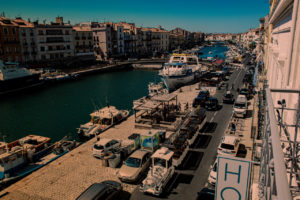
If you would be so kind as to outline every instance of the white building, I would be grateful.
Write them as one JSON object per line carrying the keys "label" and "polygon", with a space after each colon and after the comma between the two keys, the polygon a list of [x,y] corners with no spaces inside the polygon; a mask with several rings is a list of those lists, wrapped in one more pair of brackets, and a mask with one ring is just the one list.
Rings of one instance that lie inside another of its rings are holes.
{"label": "white building", "polygon": [[41,61],[51,60],[55,61],[64,59],[70,57],[74,57],[74,49],[72,31],[72,26],[69,24],[64,24],[62,17],[56,17],[56,23],[44,24],[39,24],[36,22],[34,22],[34,27],[36,32],[37,40],[37,60],[43,60]]}

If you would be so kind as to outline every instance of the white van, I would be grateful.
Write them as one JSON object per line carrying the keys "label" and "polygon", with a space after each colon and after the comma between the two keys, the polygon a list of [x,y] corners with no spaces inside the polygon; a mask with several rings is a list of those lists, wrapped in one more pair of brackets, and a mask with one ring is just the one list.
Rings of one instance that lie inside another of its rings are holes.
{"label": "white van", "polygon": [[234,112],[234,116],[237,117],[242,117],[242,118],[246,117],[248,107],[247,98],[245,95],[238,95],[238,96],[234,104],[233,110]]}
{"label": "white van", "polygon": [[237,152],[239,141],[239,139],[238,138],[234,136],[230,136],[226,135],[227,136],[223,136],[220,145],[219,143],[218,152],[217,150],[218,155],[230,155],[235,156]]}

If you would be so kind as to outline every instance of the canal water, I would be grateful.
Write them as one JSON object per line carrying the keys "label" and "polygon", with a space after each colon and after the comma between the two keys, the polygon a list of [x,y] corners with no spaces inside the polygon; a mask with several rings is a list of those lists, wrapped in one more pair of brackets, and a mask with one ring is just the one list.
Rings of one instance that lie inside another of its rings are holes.
{"label": "canal water", "polygon": [[0,99],[0,141],[3,135],[6,135],[6,141],[12,141],[30,134],[34,134],[51,137],[52,141],[56,141],[69,134],[77,139],[76,129],[81,124],[90,120],[89,114],[95,110],[105,106],[107,101],[112,105],[119,109],[132,109],[132,101],[148,94],[148,82],[159,82],[158,71],[127,70],[116,72],[110,72],[101,74],[97,74],[84,77],[80,80],[61,83],[29,94]]}
{"label": "canal water", "polygon": [[[207,57],[211,57],[216,58],[214,57],[218,56],[218,59],[225,59],[226,57],[226,52],[228,51],[228,47],[226,46],[220,45],[220,44],[218,45],[217,43],[217,46],[210,46],[204,47],[199,51],[203,53],[203,54],[198,56],[201,58],[205,58],[206,59]],[[209,54],[210,51],[213,54]]]}

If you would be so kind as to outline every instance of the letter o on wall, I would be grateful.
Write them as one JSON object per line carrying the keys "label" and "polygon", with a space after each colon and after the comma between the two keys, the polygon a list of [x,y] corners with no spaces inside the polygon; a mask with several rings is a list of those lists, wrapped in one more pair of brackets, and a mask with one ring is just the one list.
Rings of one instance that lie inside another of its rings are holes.
{"label": "letter o on wall", "polygon": [[238,195],[238,199],[232,199],[231,197],[231,200],[241,200],[241,196],[240,192],[236,189],[232,187],[226,187],[222,189],[220,195],[222,200],[227,200],[229,199],[225,199],[223,196],[223,193],[227,190],[231,190],[235,191]]}

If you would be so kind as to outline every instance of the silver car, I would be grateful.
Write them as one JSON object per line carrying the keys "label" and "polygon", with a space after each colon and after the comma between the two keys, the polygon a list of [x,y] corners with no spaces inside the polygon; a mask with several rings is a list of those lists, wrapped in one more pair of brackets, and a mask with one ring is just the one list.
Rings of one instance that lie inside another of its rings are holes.
{"label": "silver car", "polygon": [[121,181],[126,182],[136,182],[141,176],[149,167],[150,163],[150,156],[151,156],[150,152],[148,152],[144,150],[137,150],[133,153],[132,153],[124,163],[118,172],[118,177]]}

